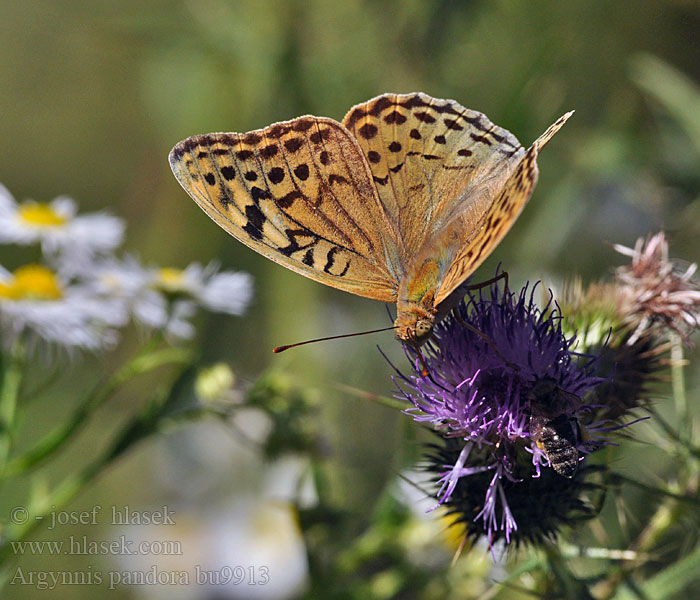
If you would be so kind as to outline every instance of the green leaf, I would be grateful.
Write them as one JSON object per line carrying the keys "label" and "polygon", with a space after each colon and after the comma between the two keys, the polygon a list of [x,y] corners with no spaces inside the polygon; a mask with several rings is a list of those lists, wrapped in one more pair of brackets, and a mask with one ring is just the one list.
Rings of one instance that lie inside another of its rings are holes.
{"label": "green leaf", "polygon": [[686,132],[695,146],[700,156],[700,87],[684,74],[665,62],[649,54],[639,54],[632,59],[631,63],[632,79],[639,87],[661,104]]}

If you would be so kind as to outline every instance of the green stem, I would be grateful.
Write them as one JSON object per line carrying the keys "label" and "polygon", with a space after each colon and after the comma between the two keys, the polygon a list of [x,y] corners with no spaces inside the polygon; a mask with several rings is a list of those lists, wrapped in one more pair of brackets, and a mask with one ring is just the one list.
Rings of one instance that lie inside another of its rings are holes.
{"label": "green stem", "polygon": [[[700,479],[696,469],[687,477],[687,482],[683,489],[684,494],[680,495],[667,492],[665,500],[661,503],[649,522],[629,548],[633,552],[639,554],[650,553],[655,544],[677,523],[682,510],[678,500],[688,501],[691,497],[696,495]],[[620,583],[628,578],[628,574],[640,565],[638,561],[625,561],[621,566],[611,571],[610,575],[594,586],[594,596],[600,600],[606,600],[616,595]],[[646,486],[630,480],[626,480],[643,488]]]}
{"label": "green stem", "polygon": [[177,348],[168,348],[152,352],[152,343],[104,382],[100,382],[75,411],[69,420],[50,432],[35,444],[32,448],[22,455],[17,457],[8,463],[4,476],[9,477],[24,473],[52,455],[69,441],[73,435],[94,412],[120,388],[135,376],[167,364],[188,363],[191,359],[191,353],[185,349]]}
{"label": "green stem", "polygon": [[6,464],[11,448],[18,396],[22,379],[24,362],[24,346],[20,343],[15,343],[7,355],[8,362],[2,374],[2,381],[0,385],[0,473],[4,472]]}
{"label": "green stem", "polygon": [[[126,424],[114,438],[108,448],[94,460],[77,473],[67,477],[49,494],[27,507],[28,519],[23,523],[10,523],[4,527],[0,544],[0,563],[6,571],[6,561],[14,555],[13,543],[23,541],[37,529],[47,522],[47,518],[51,512],[61,510],[102,472],[122,456],[125,452],[155,433],[159,431],[164,418],[171,418],[161,413],[162,408],[167,406],[168,400],[167,396],[149,404],[135,419]],[[202,413],[197,407],[178,414],[177,421],[184,422]],[[6,578],[0,574],[0,587]]]}
{"label": "green stem", "polygon": [[609,473],[610,482],[614,485],[622,483],[622,482],[630,484],[653,495],[661,496],[675,500],[679,502],[693,504],[700,507],[700,498],[694,495],[686,495],[678,494],[651,486],[617,473]]}
{"label": "green stem", "polygon": [[673,396],[677,414],[679,419],[679,430],[680,438],[686,442],[692,439],[692,421],[689,404],[687,398],[684,378],[683,349],[682,340],[679,334],[671,333],[671,379]]}
{"label": "green stem", "polygon": [[[654,488],[616,474],[617,479],[625,481],[649,492],[665,496],[664,500],[657,508],[649,523],[631,545],[629,549],[638,553],[650,551],[663,535],[675,525],[682,510],[681,502],[697,503],[696,496],[700,479],[696,463],[688,463],[689,468],[678,477],[686,483],[677,486],[683,493],[679,494]],[[669,425],[662,423],[667,432],[685,448],[691,448],[691,416],[686,394],[683,367],[683,354],[682,339],[676,334],[671,334],[671,380],[675,406],[679,422],[679,433],[674,435]],[[617,568],[605,579],[595,586],[595,594],[597,598],[604,600],[611,598],[616,594],[619,585],[638,564],[636,561],[630,561]]]}
{"label": "green stem", "polygon": [[25,523],[9,524],[4,527],[2,537],[3,541],[0,545],[0,564],[5,564],[6,560],[14,555],[13,542],[23,541],[33,532],[46,523],[48,515],[55,510],[60,510],[105,468],[109,463],[109,453],[106,453],[91,463],[81,471],[66,478],[48,495],[27,508],[28,518]]}

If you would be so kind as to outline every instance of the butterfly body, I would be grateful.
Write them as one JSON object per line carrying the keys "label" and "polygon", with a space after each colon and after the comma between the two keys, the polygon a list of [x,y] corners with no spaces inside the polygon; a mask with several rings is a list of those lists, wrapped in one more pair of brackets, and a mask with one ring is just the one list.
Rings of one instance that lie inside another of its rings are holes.
{"label": "butterfly body", "polygon": [[210,217],[240,241],[278,263],[319,282],[362,296],[397,304],[396,328],[399,339],[418,346],[430,337],[433,323],[446,313],[447,299],[495,248],[526,204],[537,179],[536,155],[572,113],[561,118],[526,151],[511,133],[491,123],[483,114],[465,108],[450,100],[441,100],[419,93],[402,95],[386,94],[351,108],[341,124],[329,118],[306,116],[243,134],[221,133],[193,136],[177,144],[170,153],[170,163],[177,180]]}

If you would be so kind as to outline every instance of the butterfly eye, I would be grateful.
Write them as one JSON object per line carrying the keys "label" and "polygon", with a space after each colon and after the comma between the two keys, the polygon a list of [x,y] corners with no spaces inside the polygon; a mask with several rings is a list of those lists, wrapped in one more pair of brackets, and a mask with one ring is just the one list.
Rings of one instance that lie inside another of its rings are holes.
{"label": "butterfly eye", "polygon": [[415,329],[415,337],[418,342],[421,343],[427,340],[432,334],[433,328],[432,323],[425,321],[417,321]]}

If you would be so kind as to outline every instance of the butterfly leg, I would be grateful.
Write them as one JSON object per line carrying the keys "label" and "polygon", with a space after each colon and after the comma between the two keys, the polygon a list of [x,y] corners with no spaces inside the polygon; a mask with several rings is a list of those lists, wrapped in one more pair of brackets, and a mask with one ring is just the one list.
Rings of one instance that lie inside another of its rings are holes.
{"label": "butterfly leg", "polygon": [[509,288],[509,276],[507,271],[504,271],[496,276],[488,280],[474,284],[468,284],[465,286],[460,286],[460,289],[465,292],[479,290],[489,286],[503,279],[505,280],[505,292],[508,292]]}
{"label": "butterfly leg", "polygon": [[436,322],[440,321],[443,318],[461,303],[465,295],[472,291],[479,290],[489,286],[503,279],[505,280],[505,293],[509,288],[509,280],[508,273],[505,271],[490,279],[479,283],[471,284],[464,282],[457,288],[437,307]]}

